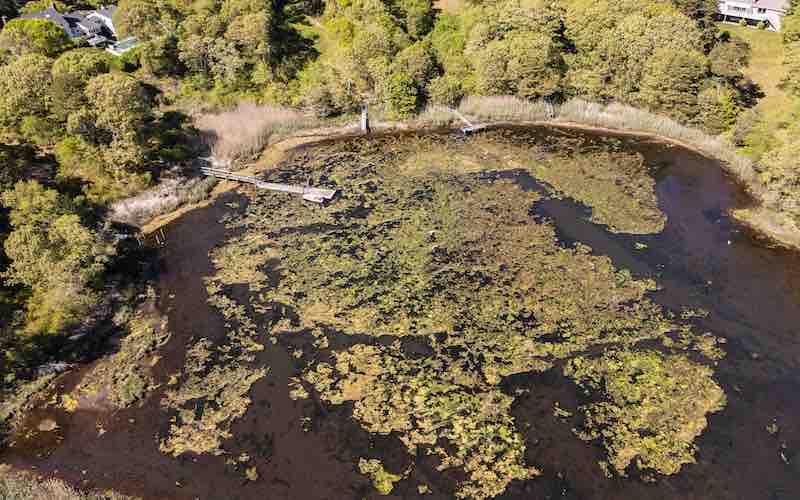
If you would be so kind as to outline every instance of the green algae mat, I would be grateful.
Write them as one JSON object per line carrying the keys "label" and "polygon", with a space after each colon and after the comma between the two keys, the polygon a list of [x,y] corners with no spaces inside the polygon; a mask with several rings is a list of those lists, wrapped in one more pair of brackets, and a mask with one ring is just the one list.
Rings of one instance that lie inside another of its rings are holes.
{"label": "green algae mat", "polygon": [[[298,369],[289,382],[289,394],[295,400],[312,399],[329,408],[344,408],[351,419],[372,436],[396,436],[409,456],[410,467],[396,471],[377,456],[363,456],[352,464],[384,495],[412,474],[418,456],[432,459],[441,475],[456,471],[451,493],[460,498],[491,498],[504,492],[511,481],[535,479],[543,465],[526,459],[525,435],[537,431],[517,425],[512,410],[518,395],[503,384],[511,376],[536,378],[551,370],[571,380],[579,401],[580,425],[572,431],[588,447],[601,447],[605,458],[597,464],[610,476],[674,474],[695,460],[696,440],[706,427],[708,415],[724,408],[726,397],[714,378],[714,364],[724,355],[715,336],[694,330],[684,318],[664,309],[649,298],[659,283],[635,277],[584,245],[559,242],[554,222],[537,214],[536,205],[544,197],[569,198],[588,206],[591,220],[620,233],[653,234],[662,230],[666,217],[659,211],[651,171],[639,155],[624,150],[616,139],[598,139],[587,145],[571,135],[538,137],[535,132],[496,130],[466,140],[442,133],[348,139],[301,149],[270,174],[270,180],[336,187],[342,191],[337,201],[321,208],[281,194],[247,191],[246,206],[223,219],[231,236],[212,252],[215,273],[206,280],[210,304],[226,319],[227,331],[222,342],[199,339],[189,349],[183,371],[174,376],[160,403],[173,419],[160,444],[163,454],[224,454],[234,423],[248,411],[251,385],[272,375],[256,354],[270,344],[288,347]],[[197,400],[205,401],[205,412],[196,411]],[[570,412],[556,405],[555,414]]]}

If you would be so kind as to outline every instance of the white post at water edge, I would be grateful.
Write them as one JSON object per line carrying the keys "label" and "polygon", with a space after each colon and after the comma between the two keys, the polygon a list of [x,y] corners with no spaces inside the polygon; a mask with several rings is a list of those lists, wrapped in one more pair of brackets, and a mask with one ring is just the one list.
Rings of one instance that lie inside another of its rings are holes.
{"label": "white post at water edge", "polygon": [[362,108],[361,119],[361,129],[363,133],[368,134],[371,132],[369,123],[368,110],[368,104],[364,104]]}

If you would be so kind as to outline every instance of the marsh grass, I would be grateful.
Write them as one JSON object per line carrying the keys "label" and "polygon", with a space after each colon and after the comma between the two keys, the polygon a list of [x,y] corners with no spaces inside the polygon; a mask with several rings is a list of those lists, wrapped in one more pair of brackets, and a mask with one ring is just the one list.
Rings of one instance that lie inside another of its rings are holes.
{"label": "marsh grass", "polygon": [[297,110],[283,107],[260,105],[250,102],[242,102],[230,110],[212,114],[204,114],[197,118],[195,125],[200,131],[204,142],[215,159],[232,161],[250,159],[258,155],[274,137],[320,125],[319,120]]}
{"label": "marsh grass", "polygon": [[13,471],[10,467],[0,464],[0,498],[4,500],[134,500],[134,497],[127,497],[111,491],[103,492],[84,492],[76,490],[64,482],[57,479],[43,479],[32,474]]}
{"label": "marsh grass", "polygon": [[89,371],[75,390],[73,395],[79,402],[81,397],[86,397],[90,401],[97,400],[101,395],[115,408],[121,409],[143,401],[151,390],[155,388],[152,372],[152,368],[159,360],[158,350],[168,342],[170,335],[167,325],[167,318],[157,314],[155,307],[155,293],[151,288],[149,292],[150,298],[125,325],[128,331],[126,336],[121,339],[119,350],[112,355],[102,360]]}
{"label": "marsh grass", "polygon": [[186,204],[196,203],[206,198],[218,182],[216,178],[206,177],[168,179],[157,186],[133,197],[121,200],[111,205],[109,217],[112,221],[140,227],[157,216],[171,212]]}

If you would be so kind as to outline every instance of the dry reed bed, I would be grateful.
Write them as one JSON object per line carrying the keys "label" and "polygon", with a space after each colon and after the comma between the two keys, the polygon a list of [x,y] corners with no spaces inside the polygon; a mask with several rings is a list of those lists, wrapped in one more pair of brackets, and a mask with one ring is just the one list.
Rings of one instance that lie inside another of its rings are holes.
{"label": "dry reed bed", "polygon": [[233,161],[251,158],[257,155],[266,147],[273,136],[286,134],[319,125],[318,120],[297,110],[273,106],[263,106],[250,102],[241,102],[233,109],[219,113],[202,115],[196,119],[195,125],[201,133],[204,143],[210,150],[212,156],[219,160]]}
{"label": "dry reed bed", "polygon": [[158,216],[172,211],[186,204],[196,203],[205,198],[217,183],[217,179],[196,177],[188,178],[169,179],[133,197],[120,200],[112,204],[110,208],[109,217],[112,221],[140,227],[148,221]]}

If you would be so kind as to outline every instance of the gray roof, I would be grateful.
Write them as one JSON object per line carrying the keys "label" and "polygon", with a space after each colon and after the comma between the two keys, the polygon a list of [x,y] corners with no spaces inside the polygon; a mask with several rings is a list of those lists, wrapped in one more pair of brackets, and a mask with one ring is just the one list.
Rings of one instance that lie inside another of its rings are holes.
{"label": "gray roof", "polygon": [[108,6],[102,6],[98,9],[95,11],[105,17],[111,18],[116,10],[117,7],[115,5],[112,5]]}
{"label": "gray roof", "polygon": [[48,20],[60,26],[66,31],[71,34],[77,27],[77,24],[83,20],[83,17],[74,13],[63,14],[59,12],[52,6],[45,9],[45,10],[20,16],[23,19],[41,19]]}

